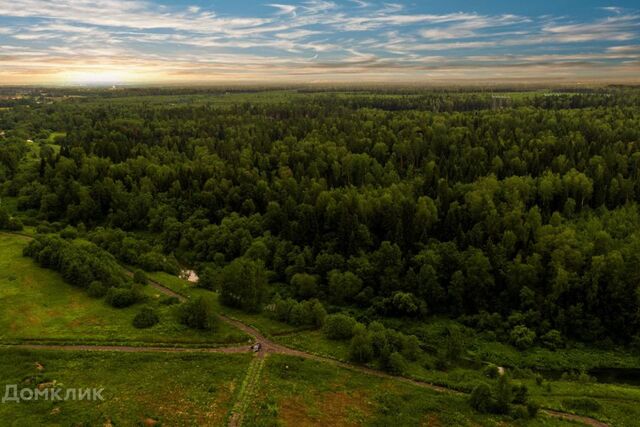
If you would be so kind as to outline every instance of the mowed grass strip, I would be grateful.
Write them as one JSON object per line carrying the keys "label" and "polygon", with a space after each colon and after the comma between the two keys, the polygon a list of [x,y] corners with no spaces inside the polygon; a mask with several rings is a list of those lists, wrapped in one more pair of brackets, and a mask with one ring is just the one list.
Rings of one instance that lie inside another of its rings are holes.
{"label": "mowed grass strip", "polygon": [[[101,299],[90,298],[83,290],[66,283],[57,272],[39,267],[31,258],[22,256],[22,250],[30,240],[25,237],[0,233],[0,319],[0,342],[35,341],[110,342],[116,343],[123,342],[166,344],[223,344],[243,342],[249,339],[245,334],[220,321],[214,331],[196,331],[179,324],[176,318],[177,306],[161,305],[162,294],[148,285],[145,289],[147,302],[123,309],[116,309],[108,305]],[[145,304],[155,308],[161,320],[156,326],[146,329],[137,329],[132,326],[132,319]]]}
{"label": "mowed grass strip", "polygon": [[183,426],[191,425],[222,426],[226,424],[233,401],[234,392],[239,387],[250,360],[251,355],[134,353],[101,353],[12,350],[0,350],[0,386],[3,392],[6,384],[18,384],[18,388],[33,388],[42,383],[57,382],[63,390],[60,394],[63,398],[68,388],[103,388],[103,401],[51,401],[7,402],[0,405],[0,425],[31,426],[111,425],[116,426],[152,425]]}

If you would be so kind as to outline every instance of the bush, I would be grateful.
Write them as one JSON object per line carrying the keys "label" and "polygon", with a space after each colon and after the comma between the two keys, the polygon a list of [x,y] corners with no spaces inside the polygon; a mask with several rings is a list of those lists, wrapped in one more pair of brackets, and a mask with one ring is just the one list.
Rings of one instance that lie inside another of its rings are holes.
{"label": "bush", "polygon": [[11,217],[9,213],[7,210],[0,206],[0,229],[4,229],[8,223]]}
{"label": "bush", "polygon": [[218,279],[220,273],[219,269],[211,266],[206,266],[200,271],[198,279],[197,286],[209,290],[216,290],[219,288]]}
{"label": "bush", "polygon": [[160,299],[159,303],[165,305],[173,305],[178,304],[180,303],[180,299],[178,297],[172,296],[165,296]]}
{"label": "bush", "polygon": [[373,349],[371,335],[362,327],[360,331],[359,329],[352,338],[349,346],[350,359],[356,362],[363,363],[369,362],[373,357]]}
{"label": "bush", "polygon": [[78,234],[76,228],[71,226],[67,226],[67,227],[63,229],[60,233],[61,237],[67,240],[72,240],[77,238]]}
{"label": "bush", "polygon": [[294,325],[299,326],[303,325],[310,326],[322,327],[324,323],[327,314],[321,302],[315,299],[299,302],[291,298],[285,300],[277,296],[273,302],[269,311],[271,316],[276,319],[283,322]]}
{"label": "bush", "polygon": [[533,344],[535,340],[536,336],[535,332],[522,325],[516,325],[512,330],[510,334],[510,339],[513,344],[519,349],[524,350],[530,348]]}
{"label": "bush", "polygon": [[407,368],[407,363],[405,358],[401,354],[397,352],[393,352],[389,357],[388,361],[387,366],[388,371],[394,374],[398,375],[402,375],[406,372]]}
{"label": "bush", "polygon": [[418,359],[421,352],[420,343],[419,339],[414,335],[401,335],[402,343],[402,347],[401,354],[407,359],[411,361],[415,361]]}
{"label": "bush", "polygon": [[180,308],[179,319],[181,323],[193,329],[208,330],[212,330],[215,325],[215,317],[210,302],[206,299],[202,297],[198,297],[197,299],[187,302]]}
{"label": "bush", "polygon": [[87,289],[87,293],[90,297],[95,298],[101,298],[105,296],[107,292],[107,290],[105,286],[99,281],[94,281],[93,280]]}
{"label": "bush", "polygon": [[303,298],[311,298],[317,296],[318,289],[317,282],[317,277],[315,276],[303,273],[298,273],[293,275],[290,282],[293,289],[295,290],[296,294]]}
{"label": "bush", "polygon": [[523,406],[519,405],[512,407],[510,413],[510,414],[512,418],[516,420],[521,419],[525,419],[529,418],[529,414],[527,408]]}
{"label": "bush", "polygon": [[512,401],[514,403],[520,404],[524,404],[527,402],[528,394],[528,389],[525,384],[521,384],[519,385],[514,385],[512,388],[512,392],[513,396]]}
{"label": "bush", "polygon": [[479,384],[473,389],[469,399],[469,402],[472,408],[481,413],[487,413],[491,411],[494,405],[493,399],[489,385],[485,383]]}
{"label": "bush", "polygon": [[323,326],[327,317],[327,313],[323,305],[317,300],[313,300],[311,308],[311,313],[314,325],[319,328]]}
{"label": "bush", "polygon": [[0,229],[5,229],[11,231],[20,231],[23,229],[23,225],[21,221],[16,218],[11,216],[4,208],[0,207]]}
{"label": "bush", "polygon": [[54,232],[54,231],[49,225],[45,224],[41,224],[36,227],[36,232],[39,234],[48,234]]}
{"label": "bush", "polygon": [[122,288],[110,288],[106,295],[106,299],[107,303],[116,308],[125,308],[130,306],[134,304],[139,301],[140,297],[136,291],[132,289]]}
{"label": "bush", "polygon": [[499,370],[497,366],[492,364],[490,364],[483,369],[483,375],[491,379],[496,379],[499,375]]}
{"label": "bush", "polygon": [[549,331],[540,338],[542,345],[552,350],[555,350],[564,346],[564,340],[560,332],[554,329]]}
{"label": "bush", "polygon": [[148,281],[146,274],[141,270],[135,270],[134,274],[133,275],[133,280],[136,284],[137,283],[144,285],[147,285]]}
{"label": "bush", "polygon": [[495,387],[495,409],[494,407],[496,413],[505,414],[509,413],[510,406],[513,400],[513,389],[510,380],[509,375],[506,373],[499,377]]}
{"label": "bush", "polygon": [[535,377],[536,385],[538,386],[542,386],[544,381],[544,377],[540,374],[536,374]]}
{"label": "bush", "polygon": [[326,317],[324,328],[325,335],[330,339],[337,340],[350,339],[353,335],[353,331],[356,321],[352,317],[342,314],[333,314]]}
{"label": "bush", "polygon": [[530,418],[534,418],[536,417],[540,407],[538,403],[533,401],[528,401],[527,404],[527,411]]}
{"label": "bush", "polygon": [[446,333],[445,339],[444,354],[441,356],[448,362],[456,362],[464,355],[465,351],[466,344],[462,333],[459,327],[448,327]]}
{"label": "bush", "polygon": [[147,307],[143,307],[136,315],[133,320],[133,326],[139,329],[147,328],[151,327],[155,325],[159,322],[159,318],[153,309]]}
{"label": "bush", "polygon": [[10,219],[6,225],[6,229],[10,231],[22,231],[24,227],[22,221],[19,219],[14,217]]}

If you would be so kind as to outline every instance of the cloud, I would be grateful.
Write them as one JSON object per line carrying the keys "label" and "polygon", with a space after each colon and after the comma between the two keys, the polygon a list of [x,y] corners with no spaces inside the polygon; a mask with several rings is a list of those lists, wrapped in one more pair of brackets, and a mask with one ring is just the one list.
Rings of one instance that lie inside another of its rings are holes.
{"label": "cloud", "polygon": [[595,40],[610,40],[617,41],[630,40],[638,37],[638,30],[640,27],[640,15],[634,14],[628,14],[626,15],[619,15],[598,20],[596,22],[588,23],[554,24],[546,25],[542,28],[542,32],[548,35],[552,35],[554,40],[560,42],[579,42]]}
{"label": "cloud", "polygon": [[[491,36],[502,27],[518,25],[531,22],[529,18],[509,14],[505,15],[493,16],[467,15],[458,22],[447,26],[424,29],[419,33],[425,38],[435,40],[454,39]],[[479,30],[488,30],[489,28],[493,31],[481,33]]]}
{"label": "cloud", "polygon": [[361,73],[361,78],[417,78],[421,76],[461,78],[463,73],[479,67],[485,75],[514,76],[549,71],[551,75],[586,74],[589,67],[595,70],[614,70],[625,75],[637,69],[640,58],[640,16],[637,11],[612,6],[595,11],[594,19],[581,19],[559,16],[523,16],[512,14],[482,14],[469,10],[451,10],[446,13],[428,13],[430,8],[420,6],[420,2],[387,3],[359,0],[342,1],[314,0],[263,4],[272,9],[267,13],[227,13],[204,6],[161,6],[146,0],[104,0],[100,2],[85,0],[0,0],[0,15],[8,24],[0,28],[0,76],[32,70],[40,76],[45,69],[54,74],[65,69],[82,71],[103,66],[110,70],[129,66],[141,75],[157,78],[234,76],[275,78],[276,74],[317,79],[344,78]]}
{"label": "cloud", "polygon": [[361,0],[349,0],[353,3],[358,7],[362,8],[366,8],[372,5],[371,4],[371,3]]}
{"label": "cloud", "polygon": [[295,16],[297,7],[292,5],[278,4],[268,4],[267,6],[278,9],[278,14],[293,15]]}

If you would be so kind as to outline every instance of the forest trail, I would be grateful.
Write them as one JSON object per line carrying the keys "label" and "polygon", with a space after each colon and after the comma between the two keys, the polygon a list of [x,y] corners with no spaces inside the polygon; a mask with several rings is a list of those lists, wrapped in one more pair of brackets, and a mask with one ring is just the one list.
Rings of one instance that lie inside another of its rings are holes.
{"label": "forest trail", "polygon": [[[252,337],[254,341],[261,344],[261,349],[257,353],[249,368],[236,404],[241,406],[232,410],[229,426],[240,427],[247,406],[244,402],[248,400],[251,395],[253,389],[256,385],[266,357],[269,353],[290,355],[332,364],[339,367],[381,378],[390,379],[444,393],[462,395],[466,393],[457,390],[410,378],[392,375],[385,372],[287,347],[272,341],[266,337],[259,331],[251,326],[222,314],[217,314],[220,319],[244,332]],[[174,348],[152,347],[114,346],[18,344],[20,345],[2,345],[1,347],[25,348],[29,349],[70,350],[140,352],[148,351],[153,352],[200,352],[223,353],[242,353],[252,351],[250,345],[228,347],[208,348]],[[610,427],[606,423],[590,417],[573,414],[543,407],[540,412],[552,417],[571,421],[594,427]],[[188,301],[187,297],[176,292],[153,280],[149,279],[148,284],[165,295],[178,298],[181,302]],[[20,233],[2,232],[6,234],[14,234],[32,239],[33,237]],[[257,360],[260,364],[257,374],[255,372]],[[123,266],[127,274],[134,274]]]}

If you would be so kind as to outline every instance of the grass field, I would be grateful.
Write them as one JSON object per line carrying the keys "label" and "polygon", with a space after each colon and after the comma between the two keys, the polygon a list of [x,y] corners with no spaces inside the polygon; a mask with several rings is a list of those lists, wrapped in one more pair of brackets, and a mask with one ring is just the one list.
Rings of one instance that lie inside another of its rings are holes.
{"label": "grass field", "polygon": [[[42,426],[107,426],[125,426],[144,425],[145,421],[155,420],[166,426],[186,426],[193,425],[224,426],[234,399],[235,392],[242,380],[250,359],[249,355],[132,353],[87,353],[43,351],[0,350],[0,387],[9,384],[19,384],[19,388],[34,388],[38,383],[55,381],[65,388],[104,388],[103,401],[53,401],[9,402],[0,405],[0,425],[21,427]],[[36,369],[36,362],[45,367],[41,373]]]}
{"label": "grass field", "polygon": [[373,377],[323,363],[301,359],[289,356],[271,355],[267,360],[260,385],[245,421],[248,426],[290,426],[295,427],[323,425],[340,426],[496,426],[501,425],[558,426],[571,424],[541,416],[532,421],[515,422],[507,418],[477,414],[469,407],[465,396],[441,393],[391,380]]}
{"label": "grass field", "polygon": [[[583,382],[563,380],[544,380],[543,385],[538,385],[532,372],[526,370],[514,371],[516,377],[513,381],[526,385],[532,398],[546,407],[592,417],[610,422],[614,426],[635,426],[640,418],[640,389],[634,386],[619,384],[603,384],[595,382]],[[435,359],[430,354],[424,354],[418,361],[408,363],[405,376],[463,391],[470,392],[478,383],[483,382],[491,384],[495,382],[484,375],[481,369],[464,366],[468,363],[463,361],[444,370],[434,369]],[[324,337],[322,331],[309,331],[274,338],[278,342],[291,347],[342,360],[348,360],[348,341],[332,341]],[[600,407],[596,410],[578,406],[574,408],[571,404],[574,399],[594,399]],[[371,367],[381,368],[372,364]]]}
{"label": "grass field", "polygon": [[0,304],[3,308],[0,312],[0,341],[20,341],[29,340],[48,341],[65,340],[77,342],[107,342],[174,343],[191,344],[244,342],[248,337],[236,329],[220,321],[217,330],[208,333],[192,330],[178,323],[175,318],[176,307],[159,304],[162,294],[150,287],[144,288],[148,298],[147,304],[155,308],[160,316],[160,323],[150,329],[135,329],[131,323],[133,318],[140,308],[140,304],[124,309],[114,309],[103,301],[90,298],[82,291],[64,282],[58,273],[39,267],[33,260],[22,256],[22,249],[28,242],[28,238],[0,233]]}

